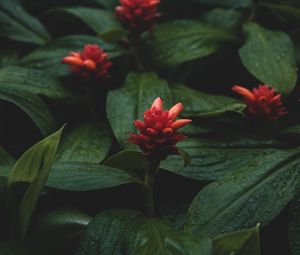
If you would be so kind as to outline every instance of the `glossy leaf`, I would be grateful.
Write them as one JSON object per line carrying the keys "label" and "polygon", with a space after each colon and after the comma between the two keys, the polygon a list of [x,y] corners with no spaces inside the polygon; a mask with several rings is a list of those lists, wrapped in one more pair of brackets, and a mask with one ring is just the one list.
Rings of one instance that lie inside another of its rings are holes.
{"label": "glossy leaf", "polygon": [[9,67],[0,69],[0,91],[9,92],[17,94],[20,92],[26,92],[32,94],[41,94],[51,98],[58,99],[64,99],[70,97],[75,97],[72,93],[64,87],[63,83],[56,79],[49,78],[44,72],[28,68],[20,67]]}
{"label": "glossy leaf", "polygon": [[252,0],[193,0],[193,2],[199,3],[207,5],[212,5],[223,6],[237,8],[248,8],[252,6]]}
{"label": "glossy leaf", "polygon": [[69,208],[60,208],[49,212],[38,224],[34,229],[30,236],[29,241],[36,253],[51,254],[59,247],[69,241],[80,235],[86,226],[92,218],[89,216],[77,210]]}
{"label": "glossy leaf", "polygon": [[151,254],[162,255],[168,254],[173,255],[192,255],[197,254],[208,255],[212,254],[212,246],[210,238],[201,238],[171,229],[166,223],[157,219],[147,219],[139,213],[127,210],[122,210],[118,211],[107,211],[100,214],[93,220],[89,224],[85,232],[77,255],[110,255],[114,254],[131,255],[147,255]]}
{"label": "glossy leaf", "polygon": [[64,162],[79,162],[98,163],[102,161],[107,155],[110,149],[112,142],[112,137],[111,132],[108,125],[105,123],[98,124],[94,123],[87,123],[80,126],[72,130],[63,139],[57,155],[57,160]]}
{"label": "glossy leaf", "polygon": [[289,209],[290,213],[289,214],[289,239],[290,245],[291,255],[299,255],[300,253],[300,216],[299,218],[300,210],[300,197],[298,193],[295,198],[292,202]]}
{"label": "glossy leaf", "polygon": [[142,119],[144,111],[150,108],[154,99],[159,96],[164,100],[166,108],[170,106],[172,100],[169,87],[166,81],[160,79],[153,73],[130,73],[127,77],[125,84],[122,88],[114,91],[110,91],[107,98],[107,117],[115,135],[122,148],[130,148],[134,147],[127,142],[130,133],[136,132],[133,123],[134,119]]}
{"label": "glossy leaf", "polygon": [[56,14],[62,13],[63,15],[68,14],[73,16],[81,20],[102,38],[110,41],[114,41],[121,38],[122,36],[126,36],[127,34],[126,30],[122,29],[121,25],[115,18],[112,12],[104,10],[79,6],[72,7],[67,7],[54,9],[49,13]]}
{"label": "glossy leaf", "polygon": [[298,190],[299,168],[300,164],[299,155],[299,151],[290,150],[284,151],[274,151],[270,150],[263,153],[257,158],[240,169],[232,172],[215,182],[210,184],[200,191],[193,201],[188,211],[185,229],[194,233],[201,234],[207,234],[214,237],[220,234],[238,230],[256,225],[259,222],[265,225],[275,218],[293,197]]}
{"label": "glossy leaf", "polygon": [[[54,160],[63,128],[60,129],[60,130],[36,144],[26,151],[16,163],[8,179],[8,196],[10,200],[11,208],[14,215],[13,221],[16,226],[17,234],[23,241],[25,237],[31,216],[34,210],[40,194],[44,187],[47,181],[50,169]],[[21,193],[17,185],[21,183],[27,183],[28,185],[27,189]]]}
{"label": "glossy leaf", "polygon": [[295,87],[297,79],[297,75],[295,55],[293,43],[288,34],[281,32],[268,30],[255,23],[246,23],[244,26],[244,31],[247,37],[245,45],[239,50],[240,57],[244,65],[248,70],[252,74],[263,83],[273,86],[277,91],[286,94],[290,93]]}
{"label": "glossy leaf", "polygon": [[19,3],[17,0],[0,0],[0,36],[14,40],[24,42],[35,44],[43,44],[51,38],[43,26],[38,20],[27,13]]}
{"label": "glossy leaf", "polygon": [[109,54],[110,58],[114,58],[124,53],[115,45],[107,43],[99,38],[91,36],[85,35],[71,35],[69,36],[63,37],[52,41],[41,47],[33,51],[27,55],[20,61],[20,65],[24,65],[27,67],[41,70],[46,71],[48,75],[52,75],[57,76],[62,75],[66,75],[70,73],[67,65],[62,65],[61,62],[62,58],[69,55],[70,51],[81,51],[86,44],[97,44],[101,46],[101,48]]}
{"label": "glossy leaf", "polygon": [[132,183],[143,184],[138,175],[132,172],[127,171],[120,169],[102,165],[90,163],[76,162],[57,162],[53,166],[48,179],[47,186],[61,190],[74,191],[86,191],[110,188],[118,186],[125,184]]}
{"label": "glossy leaf", "polygon": [[5,91],[6,90],[0,88],[0,99],[11,103],[15,105],[21,109],[29,116],[39,129],[44,136],[48,135],[53,132],[56,128],[56,121],[46,105],[42,99],[38,96],[28,92],[19,90],[14,92],[9,90]]}
{"label": "glossy leaf", "polygon": [[227,112],[236,112],[240,113],[245,109],[245,105],[241,103],[237,100],[233,98],[228,97],[219,95],[215,95],[209,94],[192,89],[181,85],[173,86],[171,90],[174,100],[174,101],[183,103],[184,107],[184,111],[182,114],[183,116],[204,117],[208,117],[215,116],[223,114]]}
{"label": "glossy leaf", "polygon": [[144,36],[145,52],[150,56],[148,57],[163,65],[176,65],[188,61],[208,56],[218,51],[222,46],[222,45],[235,39],[233,35],[227,31],[225,31],[204,23],[188,20],[182,20],[180,21],[174,21],[162,24],[155,29]]}
{"label": "glossy leaf", "polygon": [[217,237],[213,240],[213,255],[235,254],[244,255],[260,255],[260,247],[259,230],[259,226],[251,229],[247,229],[227,234],[222,235]]}

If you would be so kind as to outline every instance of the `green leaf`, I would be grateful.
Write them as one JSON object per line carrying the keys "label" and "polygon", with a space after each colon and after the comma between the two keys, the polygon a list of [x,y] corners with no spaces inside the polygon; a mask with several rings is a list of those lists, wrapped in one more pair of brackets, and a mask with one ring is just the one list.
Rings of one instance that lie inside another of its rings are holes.
{"label": "green leaf", "polygon": [[11,103],[15,105],[24,111],[34,122],[44,136],[48,135],[53,132],[56,128],[56,121],[46,105],[42,99],[38,96],[28,92],[19,90],[17,91],[4,90],[4,87],[0,88],[0,99]]}
{"label": "green leaf", "polygon": [[139,175],[139,176],[143,178],[145,173],[149,168],[149,161],[143,156],[141,152],[137,151],[134,151],[124,150],[112,156],[106,160],[103,164],[110,167],[122,169],[126,171],[133,172]]}
{"label": "green leaf", "polygon": [[252,0],[193,0],[193,2],[208,5],[213,5],[229,7],[238,8],[248,8],[252,6]]}
{"label": "green leaf", "polygon": [[134,119],[141,119],[145,110],[150,108],[155,98],[160,97],[163,99],[166,108],[170,106],[172,100],[169,87],[166,81],[158,78],[156,74],[152,73],[130,73],[127,77],[125,84],[122,88],[108,93],[107,100],[107,116],[115,136],[122,148],[130,148],[134,147],[127,142],[130,133],[136,132],[133,123]]}
{"label": "green leaf", "polygon": [[299,255],[300,253],[300,242],[299,244],[300,236],[300,216],[299,218],[300,210],[300,196],[298,193],[297,195],[290,205],[289,224],[289,239],[290,245],[291,255]]}
{"label": "green leaf", "polygon": [[14,49],[2,48],[0,50],[0,68],[1,68],[12,65],[16,64],[18,60],[19,55],[19,51]]}
{"label": "green leaf", "polygon": [[17,94],[22,91],[32,94],[41,94],[51,98],[58,99],[64,99],[70,97],[74,97],[74,95],[64,87],[62,83],[56,79],[51,78],[47,77],[44,72],[28,68],[18,67],[9,67],[0,69],[0,91],[11,92]]}
{"label": "green leaf", "polygon": [[300,24],[300,8],[296,8],[292,6],[285,4],[278,4],[262,3],[262,5],[267,7],[283,16],[284,19],[289,20],[296,23]]}
{"label": "green leaf", "polygon": [[160,168],[168,171],[191,179],[211,181],[219,179],[228,173],[239,169],[246,165],[250,164],[253,160],[259,157],[262,153],[270,148],[278,146],[275,140],[258,137],[257,138],[249,136],[245,139],[245,134],[228,135],[224,137],[214,133],[206,138],[200,136],[190,137],[178,144],[179,148],[187,151],[191,158],[191,162],[189,165],[185,166],[180,156],[170,156],[160,164]]}
{"label": "green leaf", "polygon": [[30,255],[30,254],[28,250],[24,245],[24,244],[13,241],[0,241],[0,254],[3,255]]}
{"label": "green leaf", "polygon": [[84,124],[74,129],[66,135],[62,141],[61,145],[58,152],[57,159],[58,161],[73,162],[79,162],[98,163],[102,161],[107,155],[109,151],[112,144],[112,137],[111,132],[109,126],[105,123],[97,124],[99,123],[87,123],[89,124]]}
{"label": "green leaf", "polygon": [[119,22],[115,18],[115,17],[111,11],[109,11],[98,9],[79,6],[75,6],[71,7],[67,7],[54,9],[49,11],[48,13],[54,13],[57,18],[57,14],[62,13],[63,15],[68,14],[73,16],[81,20],[102,38],[111,41],[115,41],[119,39],[124,36],[126,36],[128,32],[122,28]]}
{"label": "green leaf", "polygon": [[208,12],[203,16],[203,20],[207,23],[215,27],[226,30],[234,32],[238,29],[243,17],[242,18],[242,13],[232,9],[228,9],[216,8]]}
{"label": "green leaf", "polygon": [[260,255],[260,247],[259,230],[259,226],[251,229],[247,229],[227,234],[222,235],[217,237],[213,240],[213,255],[237,254],[242,255]]}
{"label": "green leaf", "polygon": [[214,237],[220,234],[251,227],[259,222],[265,225],[275,218],[293,197],[298,190],[299,171],[300,162],[299,158],[300,152],[296,150],[287,150],[277,151],[269,150],[264,152],[258,157],[251,162],[240,169],[230,173],[217,181],[210,184],[200,191],[193,201],[187,213],[187,220],[185,228],[188,231],[199,234],[204,233],[210,236]]}
{"label": "green leaf", "polygon": [[236,112],[240,113],[245,109],[245,105],[241,103],[237,100],[233,98],[228,97],[219,95],[215,95],[209,94],[192,89],[181,85],[177,85],[173,87],[172,86],[171,90],[174,100],[174,101],[183,103],[184,108],[183,116],[204,117],[218,116],[227,112]]}
{"label": "green leaf", "polygon": [[49,212],[37,225],[32,232],[29,238],[31,245],[37,254],[39,253],[46,254],[53,254],[56,248],[60,247],[67,242],[79,236],[90,221],[91,217],[75,209],[67,208],[60,208]]}
{"label": "green leaf", "polygon": [[29,15],[22,7],[17,0],[0,0],[0,36],[14,40],[24,42],[35,44],[43,44],[51,38],[41,23],[35,18]]}
{"label": "green leaf", "polygon": [[93,36],[83,35],[71,35],[69,36],[63,37],[52,41],[28,54],[19,62],[20,65],[45,71],[48,75],[57,76],[62,75],[66,75],[70,73],[69,69],[67,65],[62,65],[61,62],[62,58],[69,55],[70,51],[81,51],[86,44],[98,44],[103,50],[109,54],[110,59],[117,57],[124,53],[120,48],[113,44],[109,44],[101,39]]}
{"label": "green leaf", "polygon": [[288,34],[281,32],[268,30],[255,23],[246,23],[244,26],[244,31],[247,37],[245,45],[239,50],[241,60],[250,73],[262,82],[275,88],[279,92],[286,94],[290,93],[295,87],[297,79],[297,74],[295,54],[293,43]]}
{"label": "green leaf", "polygon": [[100,214],[90,222],[83,236],[81,244],[79,249],[76,255],[111,255],[115,254],[124,255],[150,255],[148,254],[163,255],[167,254],[170,255],[210,255],[212,251],[212,244],[210,238],[201,238],[171,229],[166,223],[157,219],[148,219],[136,212],[124,210],[118,211],[106,211]]}
{"label": "green leaf", "polygon": [[130,183],[134,183],[144,185],[137,174],[133,172],[125,171],[125,170],[98,164],[77,162],[56,162],[53,166],[48,179],[47,186],[61,190],[72,191],[87,191],[110,188]]}
{"label": "green leaf", "polygon": [[230,33],[207,24],[189,20],[181,20],[179,21],[174,21],[162,24],[150,32],[145,34],[143,38],[145,50],[144,50],[149,57],[150,58],[163,65],[176,65],[188,61],[208,56],[218,51],[226,42],[235,40],[235,37]]}
{"label": "green leaf", "polygon": [[[10,200],[11,209],[13,214],[13,222],[16,226],[17,235],[23,240],[24,240],[30,220],[40,194],[44,187],[47,181],[50,169],[55,157],[63,128],[60,129],[60,130],[36,144],[26,151],[16,163],[8,179],[8,196]],[[27,183],[29,187],[24,191],[20,192],[18,185],[21,183]]]}

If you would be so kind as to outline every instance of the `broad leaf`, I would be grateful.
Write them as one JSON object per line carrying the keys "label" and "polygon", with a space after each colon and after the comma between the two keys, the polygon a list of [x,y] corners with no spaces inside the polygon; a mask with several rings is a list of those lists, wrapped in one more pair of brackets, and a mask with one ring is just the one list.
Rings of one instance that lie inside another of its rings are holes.
{"label": "broad leaf", "polygon": [[16,94],[20,92],[26,92],[32,94],[41,94],[51,98],[58,99],[64,99],[70,97],[74,97],[74,95],[64,87],[63,83],[57,80],[58,79],[49,78],[44,72],[28,68],[18,67],[8,67],[6,68],[0,69],[0,91],[9,92]]}
{"label": "broad leaf", "polygon": [[248,70],[253,75],[262,82],[275,88],[279,92],[287,94],[293,90],[296,84],[297,78],[297,74],[295,54],[293,43],[288,34],[281,32],[268,30],[255,23],[246,23],[244,26],[244,31],[247,37],[245,45],[239,50],[240,57],[244,65]]}
{"label": "broad leaf", "polygon": [[251,162],[240,169],[228,174],[214,183],[210,184],[200,191],[193,201],[188,211],[187,217],[186,230],[199,234],[206,234],[214,237],[222,233],[225,233],[250,227],[260,222],[264,225],[268,223],[277,216],[286,205],[293,197],[298,190],[300,159],[299,161],[300,152],[295,150],[277,151],[270,150],[263,153]]}
{"label": "broad leaf", "polygon": [[144,51],[148,54],[150,58],[163,65],[176,65],[188,61],[204,57],[212,54],[219,50],[225,42],[231,41],[235,39],[233,35],[227,31],[219,29],[205,23],[188,20],[182,20],[178,21],[174,21],[162,24],[152,31],[144,35]]}
{"label": "broad leaf", "polygon": [[147,219],[139,213],[127,210],[122,210],[118,211],[107,211],[100,214],[93,220],[89,224],[85,232],[77,255],[111,255],[115,254],[124,255],[148,255],[150,254],[163,255],[167,254],[172,255],[210,255],[212,251],[212,246],[210,238],[201,238],[171,229],[166,223],[157,219]]}
{"label": "broad leaf", "polygon": [[15,91],[6,90],[0,88],[0,99],[11,103],[17,106],[25,112],[34,122],[44,136],[48,135],[53,132],[56,128],[56,121],[46,105],[42,99],[38,96],[28,92],[24,91],[19,91],[21,90]]}
{"label": "broad leaf", "polygon": [[22,7],[17,0],[0,0],[0,36],[3,37],[18,41],[36,44],[43,44],[51,38],[41,23],[35,18],[29,15]]}
{"label": "broad leaf", "polygon": [[77,210],[69,208],[61,208],[50,212],[42,219],[34,229],[31,234],[29,240],[31,244],[36,253],[51,254],[55,251],[55,249],[61,246],[67,242],[77,237],[81,234],[85,227],[90,221],[91,217]]}
{"label": "broad leaf", "polygon": [[19,52],[20,51],[11,49],[5,48],[1,48],[0,51],[0,68],[1,68],[12,65],[16,64],[19,56]]}
{"label": "broad leaf", "polygon": [[172,100],[170,90],[166,81],[160,79],[153,73],[130,73],[127,78],[124,86],[120,89],[114,91],[110,91],[107,98],[107,116],[113,131],[120,144],[123,148],[129,147],[127,140],[129,138],[129,134],[136,132],[133,123],[134,119],[142,119],[144,111],[150,108],[153,102],[156,97],[161,97],[163,100],[166,108],[170,106]]}
{"label": "broad leaf", "polygon": [[[13,223],[16,224],[16,233],[23,241],[25,237],[31,216],[38,200],[39,196],[47,181],[50,169],[54,160],[63,128],[60,129],[60,130],[36,144],[26,151],[16,163],[8,179],[8,193],[9,201],[13,215]],[[21,192],[18,186],[21,182],[29,184],[25,191]]]}
{"label": "broad leaf", "polygon": [[252,0],[193,0],[193,2],[199,3],[207,5],[212,5],[223,6],[237,8],[248,8],[252,6]]}
{"label": "broad leaf", "polygon": [[112,12],[99,9],[84,7],[78,6],[70,7],[58,8],[50,11],[49,13],[57,15],[57,14],[62,13],[63,15],[68,14],[73,16],[81,20],[102,38],[110,41],[114,41],[118,39],[127,34],[127,31],[121,28],[120,24],[115,18]]}
{"label": "broad leaf", "polygon": [[290,245],[291,255],[299,255],[300,253],[300,242],[299,244],[300,236],[300,220],[299,216],[300,212],[300,197],[298,193],[297,195],[293,201],[292,202],[289,209],[290,209],[289,220],[289,237]]}
{"label": "broad leaf", "polygon": [[217,237],[213,240],[213,255],[237,254],[242,255],[260,255],[260,248],[259,229],[258,225],[257,227],[250,229],[243,230],[227,234],[222,235]]}
{"label": "broad leaf", "polygon": [[77,162],[56,162],[53,166],[48,179],[47,186],[61,190],[74,191],[86,191],[110,188],[130,183],[135,183],[143,185],[143,183],[140,179],[138,175],[133,172],[131,172],[116,168],[98,164]]}
{"label": "broad leaf", "polygon": [[98,163],[102,161],[107,155],[110,149],[112,142],[112,137],[111,132],[108,125],[105,123],[98,124],[94,123],[87,123],[79,126],[66,135],[62,141],[57,157],[57,161],[68,162],[79,162]]}
{"label": "broad leaf", "polygon": [[100,46],[104,51],[108,53],[110,58],[114,58],[122,54],[123,52],[121,49],[112,44],[109,44],[99,38],[91,36],[85,35],[72,35],[64,37],[52,41],[34,51],[27,55],[20,61],[20,65],[41,70],[46,71],[48,75],[52,75],[56,76],[69,74],[70,73],[67,65],[62,65],[61,62],[62,58],[68,55],[72,51],[81,51],[86,44],[96,44]]}
{"label": "broad leaf", "polygon": [[185,106],[183,114],[185,116],[190,116],[209,117],[223,114],[227,112],[237,112],[241,113],[244,109],[245,105],[241,103],[237,100],[233,98],[228,97],[219,95],[214,95],[194,90],[185,86],[179,85],[172,87],[171,91],[175,102],[181,102]]}

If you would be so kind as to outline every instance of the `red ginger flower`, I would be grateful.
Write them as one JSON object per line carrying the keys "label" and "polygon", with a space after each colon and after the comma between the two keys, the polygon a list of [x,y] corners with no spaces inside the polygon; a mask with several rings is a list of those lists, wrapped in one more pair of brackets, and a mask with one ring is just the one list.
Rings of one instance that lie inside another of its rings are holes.
{"label": "red ginger flower", "polygon": [[143,31],[148,29],[152,27],[156,18],[160,15],[157,10],[157,7],[161,0],[120,0],[121,5],[116,7],[116,18],[126,26],[132,30],[139,31]]}
{"label": "red ginger flower", "polygon": [[244,97],[244,100],[247,106],[246,111],[251,115],[261,118],[271,120],[276,120],[281,116],[287,114],[286,110],[281,101],[281,95],[280,93],[276,95],[276,93],[274,89],[266,85],[260,85],[251,91],[241,86],[232,86],[232,90],[237,93]]}
{"label": "red ginger flower", "polygon": [[70,52],[70,55],[62,59],[62,64],[69,64],[71,72],[78,74],[84,77],[94,76],[100,78],[104,78],[108,76],[108,69],[112,66],[112,62],[108,62],[108,54],[103,51],[98,45],[86,44],[82,52]]}
{"label": "red ginger flower", "polygon": [[181,128],[193,120],[185,119],[175,120],[180,113],[183,109],[183,105],[180,103],[178,103],[169,110],[163,110],[163,100],[159,97],[154,100],[154,101],[150,109],[146,110],[143,115],[144,121],[135,120],[134,123],[140,134],[132,134],[128,141],[137,144],[141,149],[146,156],[153,158],[157,160],[161,160],[165,159],[168,155],[173,154],[178,154],[178,150],[175,145],[187,137],[177,132],[177,130]]}

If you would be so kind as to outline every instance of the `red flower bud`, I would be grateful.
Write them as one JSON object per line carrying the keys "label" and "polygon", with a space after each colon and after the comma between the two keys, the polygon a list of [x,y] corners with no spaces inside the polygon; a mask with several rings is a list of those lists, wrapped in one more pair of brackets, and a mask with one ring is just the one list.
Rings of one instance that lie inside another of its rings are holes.
{"label": "red flower bud", "polygon": [[276,95],[276,93],[274,89],[266,85],[260,85],[256,88],[251,91],[241,86],[232,86],[232,90],[243,96],[245,102],[247,106],[246,108],[246,112],[251,115],[260,118],[270,120],[276,120],[281,116],[287,114],[286,110],[281,101],[281,95],[280,93]]}
{"label": "red flower bud", "polygon": [[116,7],[116,18],[127,27],[134,31],[139,31],[141,32],[148,29],[152,27],[156,18],[160,15],[157,10],[157,7],[161,0],[120,0],[121,5]]}
{"label": "red flower bud", "polygon": [[161,160],[165,159],[168,155],[173,154],[178,154],[178,151],[176,147],[176,144],[186,138],[185,136],[176,131],[191,122],[193,120],[187,119],[175,120],[178,115],[180,114],[183,109],[183,105],[179,103],[174,106],[169,110],[163,110],[163,100],[159,97],[154,100],[154,101],[150,109],[146,110],[144,113],[144,121],[135,120],[134,123],[140,134],[131,134],[131,137],[127,140],[130,142],[138,145],[146,156],[157,160]]}
{"label": "red flower bud", "polygon": [[108,56],[98,45],[86,44],[82,52],[70,52],[70,55],[63,58],[62,61],[63,64],[69,64],[71,72],[78,74],[84,77],[88,77],[93,76],[100,78],[104,78],[108,76],[108,71],[112,64],[113,63],[108,61]]}

